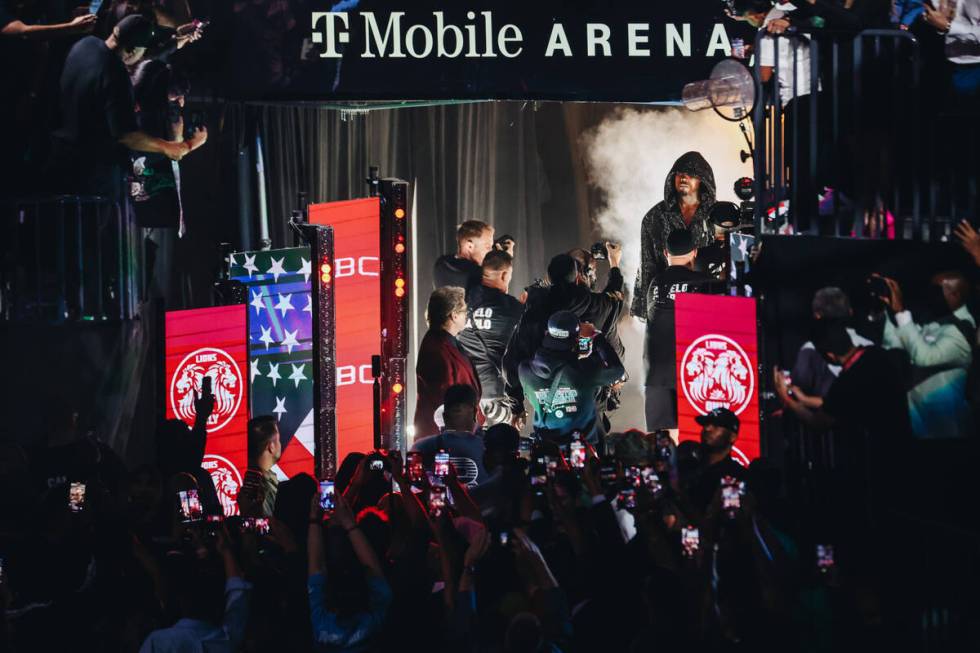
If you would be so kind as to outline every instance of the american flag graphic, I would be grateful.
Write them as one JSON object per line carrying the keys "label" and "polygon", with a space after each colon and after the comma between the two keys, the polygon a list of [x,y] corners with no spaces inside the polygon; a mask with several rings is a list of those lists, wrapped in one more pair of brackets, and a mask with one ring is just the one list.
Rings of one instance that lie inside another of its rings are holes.
{"label": "american flag graphic", "polygon": [[235,253],[232,258],[231,279],[245,283],[247,291],[249,330],[248,360],[249,364],[251,416],[274,414],[278,418],[283,454],[275,470],[281,480],[302,473],[314,474],[313,386],[312,337],[311,256],[309,246],[284,249]]}

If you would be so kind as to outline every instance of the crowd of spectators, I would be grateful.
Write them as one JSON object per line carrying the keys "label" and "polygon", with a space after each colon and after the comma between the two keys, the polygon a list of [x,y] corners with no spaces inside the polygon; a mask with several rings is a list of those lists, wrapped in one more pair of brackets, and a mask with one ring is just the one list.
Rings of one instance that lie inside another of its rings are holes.
{"label": "crowd of spectators", "polygon": [[[329,492],[305,473],[275,484],[264,481],[263,467],[276,461],[281,450],[273,418],[255,418],[249,425],[250,474],[233,515],[224,515],[200,466],[209,397],[197,400],[200,419],[193,430],[178,422],[161,427],[158,463],[127,470],[112,451],[78,430],[76,413],[65,411],[46,444],[30,451],[5,443],[1,455],[4,520],[0,541],[3,650],[178,651],[323,650],[623,651],[665,647],[718,651],[796,648],[804,642],[814,650],[830,650],[824,627],[836,613],[850,615],[843,637],[888,641],[881,613],[854,609],[866,596],[852,588],[846,541],[801,536],[781,505],[779,472],[764,459],[744,468],[729,457],[739,432],[739,418],[721,408],[701,418],[702,439],[677,445],[667,436],[634,431],[609,435],[604,454],[587,444],[566,454],[553,442],[525,440],[508,424],[475,433],[475,399],[467,386],[449,388],[446,433],[416,443],[420,454],[379,451],[351,454],[341,464]],[[480,441],[479,477],[452,460],[440,466],[439,452],[464,445],[466,438]],[[854,567],[855,579],[868,571]]]}

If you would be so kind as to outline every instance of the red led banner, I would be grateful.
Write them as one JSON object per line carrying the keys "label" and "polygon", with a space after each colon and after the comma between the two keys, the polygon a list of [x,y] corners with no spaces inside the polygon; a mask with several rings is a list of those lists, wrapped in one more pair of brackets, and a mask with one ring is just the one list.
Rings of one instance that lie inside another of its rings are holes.
{"label": "red led banner", "polygon": [[719,407],[731,409],[740,419],[740,429],[732,458],[745,465],[760,455],[758,380],[758,351],[755,299],[740,297],[679,293],[675,300],[678,419],[681,441],[700,438],[701,427],[695,422],[695,418]]}
{"label": "red led banner", "polygon": [[246,305],[230,306],[167,312],[165,324],[166,350],[166,407],[168,419],[180,419],[192,427],[196,417],[194,403],[195,393],[200,394],[205,376],[210,377],[215,398],[215,409],[208,421],[206,450],[202,467],[210,473],[226,515],[237,514],[237,496],[247,464],[248,379]]}
{"label": "red led banner", "polygon": [[334,232],[334,278],[336,329],[336,367],[337,371],[336,408],[337,460],[339,465],[348,453],[373,449],[373,379],[371,369],[371,356],[381,354],[380,219],[379,197],[313,205],[309,206],[309,223],[333,226]]}

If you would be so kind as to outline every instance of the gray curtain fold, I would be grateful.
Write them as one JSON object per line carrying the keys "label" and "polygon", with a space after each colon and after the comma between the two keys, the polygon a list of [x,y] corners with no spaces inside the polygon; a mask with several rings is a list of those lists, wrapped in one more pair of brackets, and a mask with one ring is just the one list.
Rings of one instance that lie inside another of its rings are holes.
{"label": "gray curtain fold", "polygon": [[[566,115],[571,107],[555,103],[536,106],[518,102],[488,102],[378,110],[350,117],[337,110],[312,107],[265,106],[256,108],[255,121],[264,142],[271,234],[275,248],[291,243],[285,224],[301,190],[306,190],[309,203],[342,200],[365,196],[367,189],[364,181],[369,165],[380,165],[381,174],[416,182],[417,207],[415,254],[419,262],[419,290],[423,298],[431,288],[431,266],[436,257],[455,250],[454,226],[466,219],[481,219],[494,225],[498,234],[509,233],[518,241],[514,294],[542,275],[552,254],[586,243],[592,228],[581,169],[575,163],[578,144],[569,142]],[[557,187],[565,195],[556,202],[552,191]],[[577,127],[584,121],[579,116],[569,123]],[[594,120],[595,110],[583,109]]]}

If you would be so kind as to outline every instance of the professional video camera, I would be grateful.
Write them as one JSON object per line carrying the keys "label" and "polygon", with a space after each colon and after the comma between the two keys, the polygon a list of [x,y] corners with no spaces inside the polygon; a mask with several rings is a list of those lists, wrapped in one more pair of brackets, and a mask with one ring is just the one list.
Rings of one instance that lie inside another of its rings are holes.
{"label": "professional video camera", "polygon": [[753,180],[748,177],[743,177],[735,181],[734,192],[741,201],[738,205],[732,202],[722,201],[716,202],[709,214],[709,220],[718,228],[727,233],[745,226],[752,225],[755,211],[755,203],[751,200],[753,196]]}

